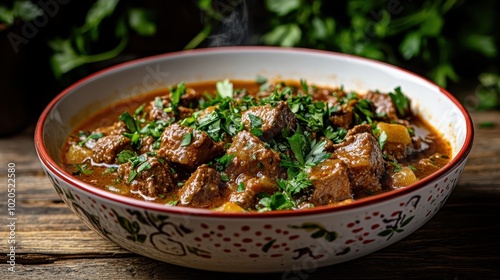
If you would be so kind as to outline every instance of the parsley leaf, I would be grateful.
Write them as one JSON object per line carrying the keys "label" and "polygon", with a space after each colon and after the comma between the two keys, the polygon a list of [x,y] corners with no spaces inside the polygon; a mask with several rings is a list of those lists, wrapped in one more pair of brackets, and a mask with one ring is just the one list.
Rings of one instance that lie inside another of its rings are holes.
{"label": "parsley leaf", "polygon": [[126,111],[119,116],[119,120],[123,121],[128,129],[131,133],[134,133],[139,130],[139,126],[134,117],[132,117],[128,111]]}
{"label": "parsley leaf", "polygon": [[402,118],[407,117],[410,112],[410,102],[408,98],[403,94],[400,87],[396,87],[393,92],[395,93],[391,92],[388,93],[394,103],[396,107],[398,116]]}
{"label": "parsley leaf", "polygon": [[256,136],[258,137],[262,136],[263,132],[261,128],[262,128],[262,120],[261,118],[257,116],[252,114],[248,114],[251,124],[251,128],[250,132]]}
{"label": "parsley leaf", "polygon": [[83,146],[91,139],[92,139],[96,140],[104,136],[103,133],[99,132],[97,133],[93,133],[88,136],[82,141],[81,140],[78,144],[79,146]]}
{"label": "parsley leaf", "polygon": [[176,115],[179,113],[178,107],[180,102],[181,96],[185,94],[186,92],[186,87],[184,82],[181,82],[176,85],[177,86],[170,87],[171,97],[171,105],[172,109]]}
{"label": "parsley leaf", "polygon": [[228,80],[230,79],[226,79],[223,81],[218,81],[216,84],[217,93],[223,98],[232,98],[233,96],[233,84]]}
{"label": "parsley leaf", "polygon": [[382,131],[379,136],[378,138],[379,146],[380,144],[380,149],[383,150],[387,140],[387,133],[384,131]]}
{"label": "parsley leaf", "polygon": [[91,175],[93,172],[93,170],[88,168],[86,164],[74,164],[75,168],[76,166],[77,171],[72,174],[75,175],[82,175],[80,174],[87,175]]}
{"label": "parsley leaf", "polygon": [[181,147],[188,146],[191,142],[193,137],[193,133],[191,132],[189,133],[184,134],[183,138],[180,144]]}
{"label": "parsley leaf", "polygon": [[133,158],[138,156],[136,152],[129,150],[122,150],[117,156],[118,163],[121,164],[125,163]]}

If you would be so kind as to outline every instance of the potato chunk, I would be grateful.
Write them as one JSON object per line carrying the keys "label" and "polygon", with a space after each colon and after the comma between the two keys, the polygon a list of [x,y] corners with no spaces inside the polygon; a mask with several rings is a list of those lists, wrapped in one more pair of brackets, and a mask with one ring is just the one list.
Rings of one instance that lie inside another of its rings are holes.
{"label": "potato chunk", "polygon": [[398,188],[405,187],[417,181],[419,181],[418,180],[412,169],[406,166],[403,166],[399,171],[392,174],[391,173],[392,184],[393,188]]}
{"label": "potato chunk", "polygon": [[67,163],[70,164],[78,164],[82,163],[88,158],[92,157],[92,150],[89,149],[78,145],[71,145],[68,150],[66,155]]}
{"label": "potato chunk", "polygon": [[237,204],[232,202],[227,202],[222,205],[214,209],[216,211],[221,212],[236,213],[241,212],[245,212],[245,210]]}
{"label": "potato chunk", "polygon": [[385,132],[387,136],[387,140],[386,141],[390,143],[400,143],[406,145],[410,145],[411,143],[411,138],[409,134],[408,130],[405,126],[398,124],[390,124],[383,122],[379,122],[377,125],[380,130],[380,133]]}

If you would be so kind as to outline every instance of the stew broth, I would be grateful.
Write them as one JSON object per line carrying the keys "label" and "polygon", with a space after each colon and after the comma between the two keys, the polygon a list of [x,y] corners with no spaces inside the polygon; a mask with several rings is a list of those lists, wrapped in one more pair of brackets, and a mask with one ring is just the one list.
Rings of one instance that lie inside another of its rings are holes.
{"label": "stew broth", "polygon": [[410,110],[410,102],[398,87],[391,93],[369,92],[363,95],[337,88],[322,88],[300,81],[270,83],[261,79],[257,81],[216,81],[188,84],[180,83],[172,87],[118,103],[86,120],[69,135],[63,149],[63,164],[66,171],[83,181],[99,188],[122,195],[167,205],[206,208],[221,211],[265,211],[308,208],[317,206],[345,204],[360,198],[405,187],[431,174],[448,163],[451,155],[451,147],[433,127]]}

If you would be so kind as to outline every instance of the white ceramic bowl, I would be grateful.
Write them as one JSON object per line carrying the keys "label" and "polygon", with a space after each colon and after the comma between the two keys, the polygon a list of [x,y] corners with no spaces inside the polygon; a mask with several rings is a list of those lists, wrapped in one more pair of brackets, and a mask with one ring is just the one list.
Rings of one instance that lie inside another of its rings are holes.
{"label": "white ceramic bowl", "polygon": [[[428,221],[441,207],[457,184],[472,145],[473,131],[471,120],[463,106],[449,93],[436,85],[408,71],[382,63],[353,56],[313,50],[264,47],[228,47],[166,54],[125,63],[94,74],[76,83],[57,96],[45,109],[38,122],[35,134],[36,149],[43,167],[61,198],[88,226],[104,237],[124,248],[141,255],[173,264],[207,270],[234,272],[282,272],[329,265],[357,258],[385,247],[409,235]],[[449,164],[434,174],[408,187],[359,200],[347,205],[332,207],[319,207],[307,210],[244,214],[215,212],[208,210],[166,206],[125,197],[93,187],[74,178],[60,167],[61,149],[66,137],[74,126],[93,113],[123,99],[180,82],[230,79],[253,80],[258,74],[269,78],[304,79],[318,85],[341,86],[358,91],[376,89],[386,92],[400,86],[411,99],[413,108],[439,130],[452,145],[453,156]]]}

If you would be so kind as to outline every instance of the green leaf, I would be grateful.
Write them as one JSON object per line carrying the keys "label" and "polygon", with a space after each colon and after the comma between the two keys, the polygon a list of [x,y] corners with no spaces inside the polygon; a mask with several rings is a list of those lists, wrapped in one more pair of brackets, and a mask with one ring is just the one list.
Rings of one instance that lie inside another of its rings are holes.
{"label": "green leaf", "polygon": [[75,166],[77,170],[78,171],[73,174],[76,175],[82,175],[80,174],[87,175],[91,175],[93,173],[92,169],[87,168],[87,165],[85,164],[76,164],[73,166]]}
{"label": "green leaf", "polygon": [[11,10],[4,6],[0,6],[0,23],[2,22],[8,24],[6,25],[11,25],[14,21],[14,12]]}
{"label": "green leaf", "polygon": [[250,132],[256,136],[258,137],[262,136],[263,132],[261,128],[262,128],[262,120],[261,118],[257,116],[252,114],[248,114],[251,124],[251,128]]}
{"label": "green leaf", "polygon": [[85,63],[85,59],[77,54],[74,49],[69,39],[64,39],[56,38],[48,42],[49,46],[53,49],[55,53],[50,60],[54,74],[58,79],[63,74]]}
{"label": "green leaf", "polygon": [[133,8],[129,10],[129,17],[128,19],[130,27],[134,30],[140,35],[145,36],[151,36],[156,34],[156,24],[154,21],[154,15],[151,11],[144,9],[137,8]]}
{"label": "green leaf", "polygon": [[305,161],[303,153],[303,148],[305,145],[305,140],[303,135],[298,133],[296,133],[290,137],[286,138],[294,155],[297,160],[301,165],[305,165]]}
{"label": "green leaf", "polygon": [[178,200],[172,200],[168,202],[164,205],[169,206],[176,206],[178,204]]}
{"label": "green leaf", "polygon": [[[121,216],[117,215],[116,215],[119,223],[122,228],[126,230],[129,234],[134,234],[135,232],[134,228],[133,227],[131,222],[127,219]],[[116,212],[114,213],[116,214]]]}
{"label": "green leaf", "polygon": [[30,1],[14,1],[13,10],[14,17],[22,19],[24,21],[30,21],[34,19],[39,16],[43,15],[43,10],[38,6]]}
{"label": "green leaf", "polygon": [[139,130],[139,126],[137,124],[136,120],[132,117],[128,111],[126,111],[119,116],[119,120],[123,121],[130,132],[134,133]]}
{"label": "green leaf", "polygon": [[404,227],[410,223],[414,218],[414,216],[412,216],[402,222],[401,225],[401,227]]}
{"label": "green leaf", "polygon": [[437,84],[441,86],[446,87],[448,79],[453,81],[457,81],[458,80],[458,76],[455,71],[453,67],[450,63],[444,63],[439,65],[432,71],[430,75],[433,81],[437,83]]}
{"label": "green leaf", "polygon": [[275,13],[279,16],[283,16],[289,13],[294,10],[298,9],[301,5],[301,0],[266,0],[266,6],[268,10]]}
{"label": "green leaf", "polygon": [[491,58],[496,57],[497,53],[497,48],[495,42],[495,37],[486,35],[476,34],[471,34],[466,36],[464,42],[464,46],[474,51],[478,52],[487,57]]}
{"label": "green leaf", "polygon": [[129,176],[127,180],[127,184],[130,184],[132,181],[136,176],[138,174],[136,170],[131,170],[129,174]]}
{"label": "green leaf", "polygon": [[419,54],[421,46],[421,39],[422,41],[421,34],[418,32],[412,32],[407,34],[400,45],[399,50],[402,55],[404,59],[409,60]]}
{"label": "green leaf", "polygon": [[394,89],[394,92],[392,92],[388,93],[395,105],[398,113],[399,117],[403,117],[407,116],[410,112],[410,102],[408,98],[403,94],[400,87],[399,86]]}
{"label": "green leaf", "polygon": [[185,94],[186,92],[186,87],[184,82],[180,82],[175,86],[170,88],[171,96],[171,105],[173,110],[175,114],[178,114],[178,108],[181,98],[181,96]]}
{"label": "green leaf", "polygon": [[390,235],[393,234],[394,231],[390,229],[387,229],[377,234],[378,236],[385,237]]}
{"label": "green leaf", "polygon": [[276,241],[276,239],[273,239],[271,240],[267,243],[263,245],[262,250],[262,251],[267,253],[272,247],[272,246]]}
{"label": "green leaf", "polygon": [[230,79],[226,79],[223,81],[218,81],[216,84],[216,88],[219,95],[223,98],[232,98],[233,96],[233,84],[228,80]]}
{"label": "green leaf", "polygon": [[326,232],[324,229],[321,229],[311,234],[311,237],[317,239],[315,238],[320,238],[324,236],[325,236]]}
{"label": "green leaf", "polygon": [[245,190],[245,186],[244,182],[240,182],[237,187],[237,191],[236,189],[237,192],[241,192]]}
{"label": "green leaf", "polygon": [[425,19],[420,26],[419,31],[422,35],[425,35],[435,37],[439,36],[441,33],[442,28],[444,21],[442,17],[437,9],[430,9],[426,15]]}
{"label": "green leaf", "polygon": [[98,139],[102,137],[103,137],[103,133],[99,132],[97,133],[90,134],[89,136],[88,136],[82,141],[77,144],[80,146],[82,146],[91,139],[97,140]]}
{"label": "green leaf", "polygon": [[300,28],[297,24],[293,23],[279,25],[275,27],[269,32],[263,35],[262,39],[266,45],[279,45],[285,47],[292,47],[298,44],[301,40],[302,32]]}
{"label": "green leaf", "polygon": [[193,133],[191,132],[189,133],[187,133],[183,135],[183,138],[180,144],[181,147],[188,146],[191,142],[193,137]]}
{"label": "green leaf", "polygon": [[327,232],[325,235],[325,239],[330,242],[332,242],[337,239],[337,233],[335,232]]}
{"label": "green leaf", "polygon": [[[103,19],[113,14],[116,7],[120,0],[97,0],[92,6],[87,13],[84,24],[82,27],[82,31],[85,32],[93,30],[97,31],[99,26]],[[98,32],[91,32],[91,36],[93,40],[97,40]]]}
{"label": "green leaf", "polygon": [[147,237],[147,235],[143,234],[138,234],[137,237],[137,241],[143,243],[144,243]]}
{"label": "green leaf", "polygon": [[312,20],[312,34],[315,38],[320,39],[325,39],[329,34],[327,27],[325,23],[322,18],[318,17],[314,17]]}
{"label": "green leaf", "polygon": [[267,83],[267,78],[261,75],[257,75],[255,82],[259,84],[263,84]]}
{"label": "green leaf", "polygon": [[379,136],[378,139],[379,145],[381,150],[383,150],[387,140],[387,135],[385,131],[382,131]]}
{"label": "green leaf", "polygon": [[149,170],[151,167],[150,163],[146,161],[147,162],[144,162],[140,165],[138,166],[137,171],[137,172],[141,172],[147,170]]}

